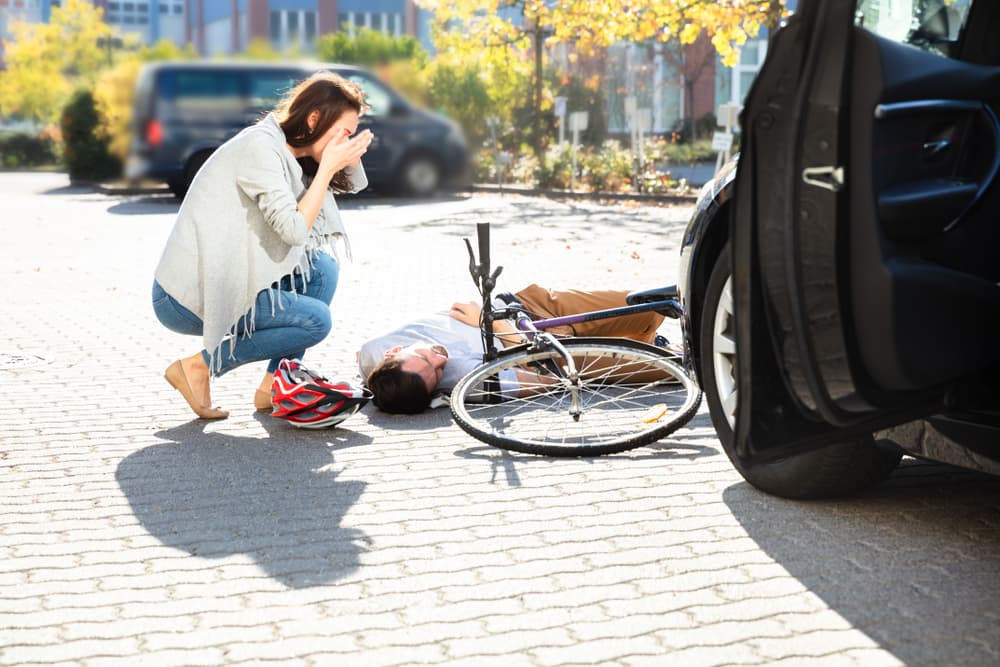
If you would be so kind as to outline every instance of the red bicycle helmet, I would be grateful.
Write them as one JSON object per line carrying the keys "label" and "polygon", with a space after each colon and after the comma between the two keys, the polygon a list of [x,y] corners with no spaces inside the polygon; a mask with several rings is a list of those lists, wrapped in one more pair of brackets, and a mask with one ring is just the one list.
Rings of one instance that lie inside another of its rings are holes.
{"label": "red bicycle helmet", "polygon": [[283,419],[298,427],[305,428],[323,428],[337,425],[361,409],[373,396],[369,389],[346,382],[331,383],[327,379],[304,367],[299,359],[282,359],[274,376],[271,393],[272,416]]}

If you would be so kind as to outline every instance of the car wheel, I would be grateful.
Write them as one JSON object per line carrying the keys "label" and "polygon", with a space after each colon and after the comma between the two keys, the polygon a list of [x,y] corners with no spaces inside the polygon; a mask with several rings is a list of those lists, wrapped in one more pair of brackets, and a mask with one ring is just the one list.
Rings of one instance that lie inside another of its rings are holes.
{"label": "car wheel", "polygon": [[432,195],[441,186],[442,172],[440,164],[430,155],[423,154],[408,157],[397,171],[396,180],[397,189],[408,195],[422,197]]}
{"label": "car wheel", "polygon": [[168,185],[171,191],[178,200],[182,200],[185,196],[198,171],[211,155],[212,151],[202,151],[189,158],[184,170],[184,176],[177,180],[169,182]]}
{"label": "car wheel", "polygon": [[183,200],[188,188],[188,182],[182,178],[181,179],[171,180],[167,183],[169,189],[176,199]]}
{"label": "car wheel", "polygon": [[727,243],[717,259],[709,280],[701,310],[702,315],[699,336],[699,361],[704,393],[706,397],[712,422],[726,455],[746,481],[761,490],[776,496],[799,499],[833,497],[851,494],[879,482],[889,475],[901,458],[900,450],[889,443],[877,442],[869,435],[857,437],[797,455],[766,463],[749,462],[739,456],[734,448],[734,431],[737,402],[735,330],[733,326],[730,251]]}

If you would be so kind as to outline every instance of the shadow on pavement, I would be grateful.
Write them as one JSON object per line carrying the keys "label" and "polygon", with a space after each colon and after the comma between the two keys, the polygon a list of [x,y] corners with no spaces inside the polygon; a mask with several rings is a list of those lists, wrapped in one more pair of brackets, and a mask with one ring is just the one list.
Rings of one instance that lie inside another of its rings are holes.
{"label": "shadow on pavement", "polygon": [[269,576],[292,589],[325,584],[348,575],[359,567],[359,555],[370,541],[363,532],[340,526],[344,513],[358,500],[367,484],[360,480],[340,480],[341,473],[333,469],[337,450],[370,443],[370,437],[343,429],[301,431],[261,416],[257,419],[267,430],[281,430],[281,437],[268,438],[242,437],[205,430],[206,422],[194,421],[156,433],[165,443],[145,448],[125,458],[119,465],[115,477],[143,528],[163,543],[197,557],[216,559],[245,553]]}
{"label": "shadow on pavement", "polygon": [[741,482],[724,491],[724,501],[757,545],[834,611],[906,665],[974,665],[997,664],[995,650],[1000,617],[997,612],[1000,585],[1000,479],[947,466],[905,460],[888,482],[861,496],[837,501],[795,502],[768,496]]}
{"label": "shadow on pavement", "polygon": [[[456,451],[455,456],[467,459],[478,459],[488,461],[491,467],[491,484],[495,484],[501,469],[508,486],[522,486],[516,467],[519,462],[528,465],[534,463],[542,464],[559,459],[555,457],[516,453],[497,447],[484,445]],[[674,459],[690,460],[720,454],[714,447],[673,441],[672,436],[664,440],[618,454],[605,455],[598,457],[571,457],[586,462],[592,462],[597,459],[607,459],[624,458],[632,461]]]}
{"label": "shadow on pavement", "polygon": [[430,409],[418,414],[394,414],[381,411],[370,403],[361,411],[367,418],[370,424],[384,430],[393,432],[408,431],[425,433],[435,429],[448,427],[452,422],[451,413],[446,407]]}
{"label": "shadow on pavement", "polygon": [[151,196],[143,196],[120,202],[108,207],[107,212],[116,215],[147,215],[154,214],[175,213],[179,210],[180,202],[172,195],[155,195]]}

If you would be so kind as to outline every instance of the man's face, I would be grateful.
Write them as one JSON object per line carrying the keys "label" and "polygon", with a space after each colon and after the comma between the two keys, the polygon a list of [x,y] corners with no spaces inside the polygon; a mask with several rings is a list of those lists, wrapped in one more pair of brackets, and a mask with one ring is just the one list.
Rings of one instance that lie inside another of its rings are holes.
{"label": "man's face", "polygon": [[427,342],[419,342],[405,347],[397,346],[385,351],[385,357],[398,357],[401,361],[401,370],[419,375],[427,386],[428,392],[432,392],[441,380],[448,357],[447,349],[439,344]]}

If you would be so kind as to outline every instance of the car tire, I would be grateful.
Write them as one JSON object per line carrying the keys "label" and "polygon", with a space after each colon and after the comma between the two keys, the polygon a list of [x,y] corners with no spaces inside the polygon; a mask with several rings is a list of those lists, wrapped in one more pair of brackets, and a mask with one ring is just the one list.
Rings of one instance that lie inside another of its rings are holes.
{"label": "car tire", "polygon": [[395,179],[396,189],[403,194],[418,197],[425,197],[433,194],[441,187],[442,175],[442,168],[439,162],[432,156],[428,154],[417,154],[406,158],[397,170]]}
{"label": "car tire", "polygon": [[212,151],[202,151],[189,158],[184,170],[184,176],[176,181],[172,181],[168,184],[171,191],[178,200],[183,200],[198,171],[211,155]]}
{"label": "car tire", "polygon": [[167,184],[170,191],[177,200],[183,200],[186,194],[188,187],[188,182],[183,178],[170,180]]}
{"label": "car tire", "polygon": [[702,302],[699,338],[699,366],[710,417],[726,455],[743,478],[758,489],[776,496],[794,499],[827,498],[848,495],[878,483],[890,474],[901,458],[901,450],[887,442],[877,442],[869,435],[856,437],[811,451],[766,463],[756,463],[745,460],[736,453],[734,445],[734,428],[737,397],[735,375],[735,331],[733,327],[730,250],[728,243],[716,260]]}

